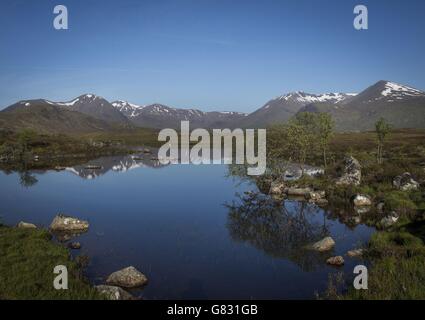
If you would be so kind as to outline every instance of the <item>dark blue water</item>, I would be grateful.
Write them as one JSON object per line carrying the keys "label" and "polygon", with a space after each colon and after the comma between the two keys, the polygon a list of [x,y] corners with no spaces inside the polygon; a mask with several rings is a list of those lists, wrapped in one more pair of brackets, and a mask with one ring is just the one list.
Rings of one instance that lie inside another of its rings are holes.
{"label": "dark blue water", "polygon": [[[87,220],[91,223],[89,232],[75,239],[84,246],[79,254],[87,254],[90,258],[87,275],[91,282],[99,284],[112,272],[132,264],[148,276],[150,282],[140,294],[147,299],[219,298],[224,299],[279,299],[314,298],[314,294],[325,289],[328,282],[328,274],[343,271],[350,276],[354,267],[359,261],[346,259],[346,264],[341,270],[325,265],[326,258],[331,255],[342,254],[368,240],[373,230],[361,225],[351,229],[336,220],[329,220],[324,211],[310,204],[290,201],[286,202],[281,213],[268,214],[263,212],[257,215],[255,209],[248,214],[241,210],[232,211],[225,205],[235,202],[237,208],[242,202],[235,194],[257,189],[254,184],[227,177],[227,166],[209,166],[179,165],[160,167],[153,164],[136,164],[128,158],[122,159],[117,157],[101,159],[95,163],[105,164],[102,170],[86,170],[82,167],[60,172],[52,171],[34,173],[31,187],[21,184],[21,174],[0,172],[0,216],[3,223],[11,225],[22,220],[47,227],[57,213],[61,212]],[[333,236],[337,243],[333,252],[323,256],[304,250],[305,242],[312,237],[318,240],[324,232]]]}

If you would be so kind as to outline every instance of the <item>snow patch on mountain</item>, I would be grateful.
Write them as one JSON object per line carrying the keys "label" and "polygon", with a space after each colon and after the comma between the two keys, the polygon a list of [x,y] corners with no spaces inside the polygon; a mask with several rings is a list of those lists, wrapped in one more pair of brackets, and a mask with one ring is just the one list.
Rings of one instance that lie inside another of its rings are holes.
{"label": "snow patch on mountain", "polygon": [[133,117],[137,117],[140,113],[145,107],[131,103],[127,101],[121,100],[120,100],[110,103],[122,113],[127,116],[133,118]]}
{"label": "snow patch on mountain", "polygon": [[376,100],[385,98],[389,98],[387,102],[393,102],[396,100],[401,100],[404,98],[408,97],[412,97],[425,96],[425,93],[417,89],[407,86],[391,82],[387,82],[384,84],[384,88],[381,93],[381,97],[377,98]]}
{"label": "snow patch on mountain", "polygon": [[277,98],[278,100],[282,100],[296,102],[304,104],[317,103],[324,102],[339,103],[346,99],[358,95],[355,93],[328,93],[319,95],[306,93],[304,92],[298,91],[284,95]]}

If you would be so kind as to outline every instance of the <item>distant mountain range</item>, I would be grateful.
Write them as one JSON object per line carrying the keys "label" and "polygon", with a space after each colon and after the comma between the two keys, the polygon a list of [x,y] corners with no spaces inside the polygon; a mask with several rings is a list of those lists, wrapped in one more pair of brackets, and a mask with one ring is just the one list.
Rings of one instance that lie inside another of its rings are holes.
{"label": "distant mountain range", "polygon": [[130,120],[135,125],[140,127],[159,128],[179,128],[181,121],[187,120],[191,122],[191,126],[202,128],[218,128],[233,127],[239,123],[247,114],[236,112],[205,112],[195,109],[179,109],[170,107],[160,104],[155,104],[144,106],[133,104],[126,101],[119,100],[119,101],[112,102],[112,105]]}
{"label": "distant mountain range", "polygon": [[235,112],[205,112],[195,109],[179,109],[159,104],[155,104],[143,106],[120,100],[111,103],[104,99],[93,94],[86,94],[68,102],[53,102],[45,99],[21,101],[10,106],[0,112],[0,129],[17,130],[21,128],[31,128],[37,131],[70,133],[77,132],[107,131],[117,128],[147,127],[152,128],[179,128],[181,120],[190,120],[192,128],[198,127],[207,128],[263,128],[275,123],[284,123],[300,112],[326,112],[332,115],[336,123],[337,131],[361,131],[373,129],[375,121],[384,116],[395,128],[425,128],[425,92],[406,86],[387,81],[380,81],[358,94],[352,93],[331,93],[318,95],[298,91],[280,96],[267,102],[263,107],[250,114]]}

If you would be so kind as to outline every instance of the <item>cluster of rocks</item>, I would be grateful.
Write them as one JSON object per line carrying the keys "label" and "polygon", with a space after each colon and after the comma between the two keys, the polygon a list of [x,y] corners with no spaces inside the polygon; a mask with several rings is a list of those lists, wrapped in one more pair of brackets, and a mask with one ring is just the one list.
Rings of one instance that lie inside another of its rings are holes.
{"label": "cluster of rocks", "polygon": [[[325,238],[311,245],[311,249],[321,253],[327,252],[331,250],[335,247],[336,243],[332,237],[325,237]],[[332,256],[326,260],[326,263],[333,266],[343,266],[345,262],[343,256]],[[347,252],[347,256],[351,258],[358,258],[362,256],[365,250],[361,249],[355,249]]]}
{"label": "cluster of rocks", "polygon": [[[361,166],[358,160],[351,156],[344,159],[343,173],[340,178],[337,179],[336,183],[337,185],[352,186],[356,186],[360,185],[362,175],[361,170]],[[410,173],[407,172],[394,178],[393,185],[397,190],[406,191],[412,191],[420,189],[420,183],[414,180]],[[362,194],[357,194],[352,197],[351,201],[357,214],[361,214],[369,212],[374,204],[372,200],[369,196]],[[393,211],[378,222],[378,226],[382,228],[388,228],[395,224],[399,219],[399,215]],[[385,202],[379,202],[376,206],[377,212],[383,214],[385,211]],[[353,217],[357,220],[361,219],[358,217]]]}
{"label": "cluster of rocks", "polygon": [[397,189],[403,191],[411,191],[419,189],[420,184],[412,178],[411,174],[407,172],[403,174],[394,178],[393,182],[393,186]]}
{"label": "cluster of rocks", "polygon": [[282,198],[288,197],[291,198],[302,198],[303,200],[307,200],[312,203],[323,206],[328,204],[328,201],[326,199],[326,191],[316,191],[310,188],[291,187],[287,187],[285,183],[279,180],[276,180],[271,183],[269,194],[273,196],[273,197]]}
{"label": "cluster of rocks", "polygon": [[131,300],[135,299],[135,297],[122,288],[131,289],[138,288],[142,287],[146,285],[148,281],[147,277],[142,273],[132,266],[131,266],[115,272],[110,275],[109,276],[106,281],[106,285],[101,285],[95,286],[96,290],[105,295],[110,300]]}

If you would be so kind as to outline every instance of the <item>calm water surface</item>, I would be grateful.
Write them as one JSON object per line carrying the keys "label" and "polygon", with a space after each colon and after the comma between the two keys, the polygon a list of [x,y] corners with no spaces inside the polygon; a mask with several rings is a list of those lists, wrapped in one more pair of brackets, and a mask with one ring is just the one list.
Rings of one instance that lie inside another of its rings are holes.
{"label": "calm water surface", "polygon": [[[47,227],[57,213],[61,212],[90,221],[90,231],[73,240],[82,243],[83,249],[76,254],[86,254],[91,258],[86,274],[92,283],[101,284],[110,273],[132,264],[149,277],[149,283],[142,291],[136,292],[146,299],[200,299],[205,298],[236,299],[279,299],[314,298],[315,292],[321,292],[326,288],[329,274],[343,270],[348,276],[359,261],[347,259],[344,268],[336,269],[325,264],[326,258],[332,255],[343,254],[368,240],[373,230],[363,225],[351,229],[313,205],[289,200],[281,208],[265,209],[260,199],[242,200],[236,194],[257,189],[254,184],[227,176],[227,166],[211,166],[177,165],[162,167],[152,160],[137,161],[129,157],[109,157],[90,162],[102,165],[101,170],[88,170],[81,166],[69,168],[65,171],[34,172],[29,175],[0,172],[0,218],[5,223],[11,225],[23,220]],[[337,242],[335,250],[327,255],[320,255],[303,249],[307,243],[321,239],[326,234],[330,234]],[[233,209],[227,207],[233,203]]]}

